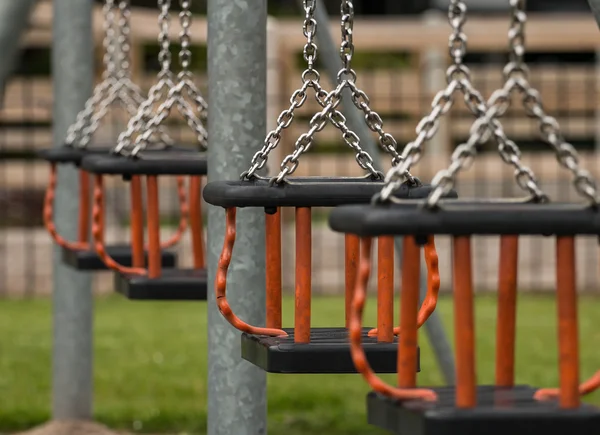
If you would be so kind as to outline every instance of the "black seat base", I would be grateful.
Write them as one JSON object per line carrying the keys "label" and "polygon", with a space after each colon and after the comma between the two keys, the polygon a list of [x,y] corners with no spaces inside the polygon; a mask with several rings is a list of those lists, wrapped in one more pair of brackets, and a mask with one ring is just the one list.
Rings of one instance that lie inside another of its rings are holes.
{"label": "black seat base", "polygon": [[[108,270],[106,266],[101,260],[95,250],[75,251],[64,248],[62,250],[62,262],[74,269],[82,271],[93,271]],[[128,267],[132,267],[132,254],[130,245],[115,245],[111,246],[107,246],[106,250],[109,256],[113,258],[118,264]],[[163,250],[161,254],[162,258],[162,266],[166,268],[172,268],[176,266],[177,260],[177,254],[173,252]],[[147,260],[147,252],[146,254],[146,262]]]}
{"label": "black seat base", "polygon": [[[294,344],[294,330],[290,328],[283,328],[289,335],[285,337],[277,337],[257,336],[244,333],[241,342],[242,358],[270,373],[305,374],[336,374],[357,373],[351,357],[348,333],[345,328],[311,328],[311,342],[307,344]],[[373,370],[378,373],[395,373],[397,369],[397,340],[393,343],[378,343],[376,339],[367,336],[368,331],[372,328],[363,328],[363,346],[368,360]],[[420,366],[418,361],[418,371]]]}
{"label": "black seat base", "polygon": [[205,269],[172,269],[163,269],[161,277],[153,279],[143,276],[115,274],[115,290],[119,293],[132,300],[163,301],[205,301],[207,298],[207,274]]}
{"label": "black seat base", "polygon": [[374,392],[369,393],[367,398],[368,418],[369,423],[397,435],[532,435],[550,433],[594,434],[599,432],[600,418],[600,409],[586,404],[576,410],[561,410],[556,402],[539,402],[532,399],[536,389],[528,386],[519,386],[512,388],[502,388],[491,386],[479,386],[478,391],[478,408],[465,410],[454,408],[455,387],[434,388],[440,397],[437,403],[428,403],[412,401],[402,403]]}

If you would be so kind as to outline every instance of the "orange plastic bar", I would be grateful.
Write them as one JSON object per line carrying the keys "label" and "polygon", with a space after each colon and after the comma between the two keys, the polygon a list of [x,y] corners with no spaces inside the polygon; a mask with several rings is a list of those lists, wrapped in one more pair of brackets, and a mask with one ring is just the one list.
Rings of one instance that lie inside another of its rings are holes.
{"label": "orange plastic bar", "polygon": [[103,177],[99,174],[95,174],[94,179],[92,218],[92,234],[94,243],[94,247],[100,259],[109,269],[114,270],[122,274],[145,275],[147,271],[143,268],[133,267],[125,267],[119,264],[107,253],[104,240],[104,215],[105,211],[104,206],[104,198]]}
{"label": "orange plastic bar", "polygon": [[369,364],[362,346],[362,321],[367,291],[367,285],[370,277],[371,269],[371,254],[372,238],[363,238],[361,241],[359,271],[356,284],[352,306],[349,332],[352,358],[357,370],[364,378],[374,391],[387,396],[392,397],[398,400],[413,400],[436,401],[438,395],[433,391],[428,389],[408,388],[400,388],[389,385],[375,374]]}
{"label": "orange plastic bar", "polygon": [[400,307],[400,325],[402,332],[399,337],[398,362],[398,384],[400,388],[412,388],[416,387],[416,381],[418,362],[418,350],[417,346],[418,338],[418,329],[417,320],[419,308],[420,264],[420,248],[413,237],[408,236],[403,238],[402,275],[402,285]]}
{"label": "orange plastic bar", "polygon": [[185,185],[185,177],[177,177],[176,179],[180,210],[180,218],[177,231],[168,239],[160,245],[162,249],[166,249],[171,247],[177,244],[181,239],[187,228],[189,215],[190,211],[186,196]]}
{"label": "orange plastic bar", "polygon": [[147,176],[147,215],[148,237],[148,278],[158,278],[161,274],[161,257],[160,234],[160,218],[159,211],[158,176]]}
{"label": "orange plastic bar", "polygon": [[360,245],[359,237],[354,235],[346,234],[345,237],[345,324],[348,329],[350,318],[350,313],[354,290],[356,282]]}
{"label": "orange plastic bar", "polygon": [[[79,241],[77,242],[71,242],[67,240],[59,234],[54,221],[54,203],[58,178],[57,169],[56,164],[52,163],[50,172],[49,181],[45,194],[43,213],[44,226],[56,244],[66,249],[73,251],[78,251],[87,250],[91,247],[87,241],[87,234],[86,237],[86,242]],[[82,204],[80,204],[79,218],[81,223]],[[84,186],[79,187],[84,190]],[[81,235],[81,231],[79,231],[79,236]]]}
{"label": "orange plastic bar", "polygon": [[205,268],[205,254],[202,212],[202,201],[201,197],[202,179],[199,175],[190,177],[189,204],[189,212],[192,242],[193,259],[194,269],[200,269]]}
{"label": "orange plastic bar", "polygon": [[471,408],[476,406],[476,370],[475,347],[474,298],[472,279],[471,237],[460,236],[453,239],[454,306],[456,365],[456,392],[455,403],[458,408]]}
{"label": "orange plastic bar", "polygon": [[233,326],[240,331],[255,335],[280,336],[287,336],[287,333],[281,329],[256,327],[248,324],[244,322],[234,314],[228,301],[226,296],[227,282],[227,274],[231,262],[236,236],[236,208],[228,208],[226,211],[226,230],[223,247],[219,260],[217,272],[215,280],[215,290],[216,302],[219,310],[226,320]]}
{"label": "orange plastic bar", "polygon": [[79,169],[79,197],[80,195],[79,203],[78,226],[78,241],[83,244],[88,244],[90,233],[90,208],[91,204],[90,197],[90,181],[89,174],[85,171]]}
{"label": "orange plastic bar", "polygon": [[394,245],[394,237],[379,237],[377,242],[378,246],[378,268],[377,275],[378,279],[377,296],[377,338],[379,342],[393,342],[394,338]]}
{"label": "orange plastic bar", "polygon": [[[427,292],[418,314],[418,327],[420,328],[429,318],[436,308],[439,295],[440,283],[438,256],[435,245],[434,239],[431,235],[428,239],[424,247],[424,254],[427,270]],[[369,330],[369,336],[373,337],[378,335],[378,329]],[[394,327],[394,335],[400,335],[400,327]]]}
{"label": "orange plastic bar", "polygon": [[500,245],[499,284],[498,299],[497,325],[496,344],[496,385],[503,387],[513,387],[515,380],[515,353],[516,329],[517,284],[519,243],[518,236],[501,236]]}
{"label": "orange plastic bar", "polygon": [[145,267],[144,236],[143,198],[142,193],[142,184],[140,176],[132,176],[130,183],[131,207],[130,213],[131,221],[131,233],[132,255],[132,266],[140,268]]}
{"label": "orange plastic bar", "polygon": [[312,252],[312,210],[308,207],[297,207],[296,212],[296,259],[295,282],[295,310],[294,339],[296,343],[310,343],[311,321],[311,298]]}
{"label": "orange plastic bar", "polygon": [[575,243],[575,238],[570,236],[557,237],[556,254],[556,271],[557,293],[558,323],[559,359],[560,389],[557,391],[553,389],[541,389],[536,392],[535,399],[542,400],[558,395],[560,407],[564,409],[572,409],[580,406],[579,367],[578,324],[576,278]]}
{"label": "orange plastic bar", "polygon": [[276,212],[272,214],[267,213],[265,216],[266,234],[266,327],[273,328],[281,329],[282,325],[282,262],[281,227],[281,213],[279,207]]}

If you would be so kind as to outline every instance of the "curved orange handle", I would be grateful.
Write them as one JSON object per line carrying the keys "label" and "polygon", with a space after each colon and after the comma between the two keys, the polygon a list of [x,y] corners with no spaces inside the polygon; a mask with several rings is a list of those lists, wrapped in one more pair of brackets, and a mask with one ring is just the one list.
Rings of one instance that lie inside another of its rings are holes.
{"label": "curved orange handle", "polygon": [[288,334],[281,329],[256,327],[248,324],[235,315],[229,304],[226,296],[228,268],[231,262],[232,255],[236,237],[236,208],[226,208],[226,230],[223,248],[219,260],[217,273],[215,281],[215,287],[216,301],[220,312],[230,324],[240,331],[255,335],[278,336],[287,336]]}
{"label": "curved orange handle", "polygon": [[177,182],[177,188],[180,210],[180,218],[177,231],[167,240],[161,243],[161,248],[166,249],[174,246],[180,241],[188,227],[189,215],[190,211],[185,188],[185,178],[180,176],[176,178]]}
{"label": "curved orange handle", "polygon": [[[580,396],[585,396],[590,394],[594,392],[600,388],[600,369],[589,379],[580,385],[579,392]],[[535,400],[542,401],[555,400],[559,398],[560,393],[560,389],[556,388],[545,388],[537,390],[534,396]]]}
{"label": "curved orange handle", "polygon": [[410,400],[437,401],[437,395],[433,390],[416,388],[410,389],[393,387],[385,382],[375,374],[369,364],[362,346],[362,320],[367,291],[366,291],[371,271],[371,251],[372,239],[364,237],[361,242],[359,270],[355,288],[350,317],[349,331],[352,357],[357,370],[375,391],[381,394],[392,397],[398,400]]}
{"label": "curved orange handle", "polygon": [[[44,226],[56,244],[66,249],[73,251],[79,251],[88,250],[90,247],[89,243],[83,242],[71,242],[67,240],[59,234],[54,221],[54,205],[57,183],[57,168],[55,163],[51,163],[51,168],[49,180],[45,194],[43,212],[43,216]],[[79,188],[87,188],[87,186],[82,186]],[[84,205],[80,204],[80,208]]]}
{"label": "curved orange handle", "polygon": [[109,268],[122,274],[143,275],[147,275],[147,270],[143,268],[124,267],[118,263],[107,253],[104,242],[104,196],[103,179],[102,175],[96,174],[94,177],[93,204],[92,213],[92,232],[94,247],[101,261]]}
{"label": "curved orange handle", "polygon": [[[434,237],[430,236],[424,247],[424,255],[427,268],[427,292],[418,314],[418,322],[417,324],[419,328],[426,322],[436,309],[439,296],[440,283],[439,264],[439,259],[435,244]],[[369,337],[377,336],[378,332],[378,329],[373,329],[368,332]],[[399,327],[394,327],[394,335],[399,335],[401,331]]]}

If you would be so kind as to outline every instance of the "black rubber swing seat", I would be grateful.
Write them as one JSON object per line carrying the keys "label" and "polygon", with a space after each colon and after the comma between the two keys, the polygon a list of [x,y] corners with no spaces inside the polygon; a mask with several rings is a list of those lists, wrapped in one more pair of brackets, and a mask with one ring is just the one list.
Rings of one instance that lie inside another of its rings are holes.
{"label": "black rubber swing seat", "polygon": [[131,300],[160,301],[207,301],[207,274],[206,269],[163,269],[159,278],[149,278],[145,276],[127,275],[116,273],[114,277],[114,287],[116,291]]}
{"label": "black rubber swing seat", "polygon": [[51,163],[60,164],[73,164],[78,167],[84,157],[90,155],[104,155],[110,153],[112,146],[97,146],[86,148],[79,148],[65,145],[60,147],[44,149],[37,153],[38,157]]}
{"label": "black rubber swing seat", "polygon": [[[62,252],[62,262],[72,268],[81,271],[97,271],[108,270],[107,266],[99,257],[95,250],[74,251],[63,247]],[[126,267],[132,267],[132,253],[130,245],[110,245],[105,247],[107,254],[119,264]],[[171,268],[176,267],[177,261],[177,253],[166,250],[162,250],[161,255],[161,263],[163,268]],[[148,261],[146,251],[146,262]]]}
{"label": "black rubber swing seat", "polygon": [[[366,178],[339,178],[317,177],[289,177],[283,183],[271,185],[269,181],[263,179],[209,182],[204,188],[203,195],[205,201],[212,205],[226,208],[235,207],[263,207],[267,208],[284,207],[334,207],[351,204],[364,204],[369,203],[372,197],[381,191],[383,185],[383,181]],[[394,196],[401,198],[422,198],[428,196],[431,190],[430,186],[423,185],[415,186],[403,184]]]}
{"label": "black rubber swing seat", "polygon": [[[312,328],[310,343],[302,344],[294,342],[294,329],[284,328],[289,336],[279,337],[258,336],[243,333],[241,344],[242,357],[267,372],[272,373],[303,374],[351,374],[357,372],[351,357],[347,328]],[[371,368],[378,373],[395,373],[397,369],[397,359],[398,343],[396,338],[393,343],[378,343],[376,338],[368,337],[368,331],[372,328],[364,328],[362,338],[363,348]],[[417,371],[420,371],[420,357],[417,356]]]}
{"label": "black rubber swing seat", "polygon": [[492,386],[479,386],[477,391],[478,405],[471,409],[456,409],[455,404],[455,387],[432,388],[439,396],[438,402],[407,401],[402,403],[374,392],[369,393],[367,400],[367,416],[369,423],[397,435],[531,435],[553,433],[587,435],[598,434],[600,422],[600,409],[589,405],[583,405],[579,408],[571,410],[561,409],[556,401],[543,402],[537,401],[532,397],[537,390],[529,386],[516,386],[512,388],[503,388]]}
{"label": "black rubber swing seat", "polygon": [[435,234],[456,236],[479,235],[532,235],[549,236],[600,235],[600,211],[587,205],[551,203],[538,204],[532,203],[443,201],[438,208],[430,209],[417,204],[361,205],[343,206],[336,209],[330,214],[329,223],[334,231],[353,234],[365,237],[374,237],[386,235],[431,235]]}
{"label": "black rubber swing seat", "polygon": [[[273,184],[264,179],[210,182],[206,185],[203,195],[207,203],[226,208],[263,207],[271,210],[278,207],[334,207],[347,204],[368,204],[383,187],[383,181],[370,178],[289,177],[283,183]],[[242,357],[257,366],[270,373],[309,374],[357,373],[351,357],[347,328],[311,328],[310,342],[305,344],[294,343],[294,329],[284,329],[289,335],[285,337],[272,337],[243,334],[241,343]],[[378,373],[395,373],[397,369],[397,340],[393,343],[381,343],[367,335],[369,329],[365,327],[362,340],[367,358],[373,370]],[[430,186],[420,184],[414,185],[404,183],[395,194],[395,198],[416,199],[427,197],[431,191]],[[456,192],[450,192],[449,198],[457,197]]]}
{"label": "black rubber swing seat", "polygon": [[94,155],[86,156],[82,161],[81,165],[84,170],[94,174],[131,176],[135,175],[150,176],[203,176],[207,174],[207,154],[192,150],[168,149],[170,150],[154,151],[149,150],[141,152],[134,158],[117,155]]}

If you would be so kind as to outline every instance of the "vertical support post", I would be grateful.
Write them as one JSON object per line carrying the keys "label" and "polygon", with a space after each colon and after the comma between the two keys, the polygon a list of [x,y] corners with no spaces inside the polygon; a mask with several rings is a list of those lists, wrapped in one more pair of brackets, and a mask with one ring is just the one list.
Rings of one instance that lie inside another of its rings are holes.
{"label": "vertical support post", "polygon": [[[207,13],[208,25],[209,126],[208,181],[237,179],[247,167],[254,153],[260,149],[266,135],[266,46],[267,0],[209,0]],[[214,292],[209,292],[208,309],[208,347],[209,357],[208,380],[208,435],[253,434],[266,434],[266,373],[240,358],[240,333],[225,320],[217,309]],[[265,226],[264,209],[239,209],[237,229],[238,238],[228,278],[227,294],[240,303],[235,308],[241,317],[253,325],[265,323],[266,310],[265,286]],[[225,222],[222,209],[210,206],[208,212],[208,287],[213,288],[225,230]]]}
{"label": "vertical support post", "polygon": [[[66,267],[62,264],[60,247],[55,247],[53,261],[53,360],[52,383],[52,419],[86,420],[92,418],[93,380],[92,376],[93,352],[93,302],[91,276]],[[53,142],[55,147],[62,147],[69,126],[73,123],[92,91],[94,71],[92,24],[92,1],[70,0],[54,0],[52,57],[54,96],[53,119]],[[79,203],[78,180],[77,170],[71,166],[59,169],[55,206],[55,219],[59,232],[72,241],[77,237],[77,219]]]}

